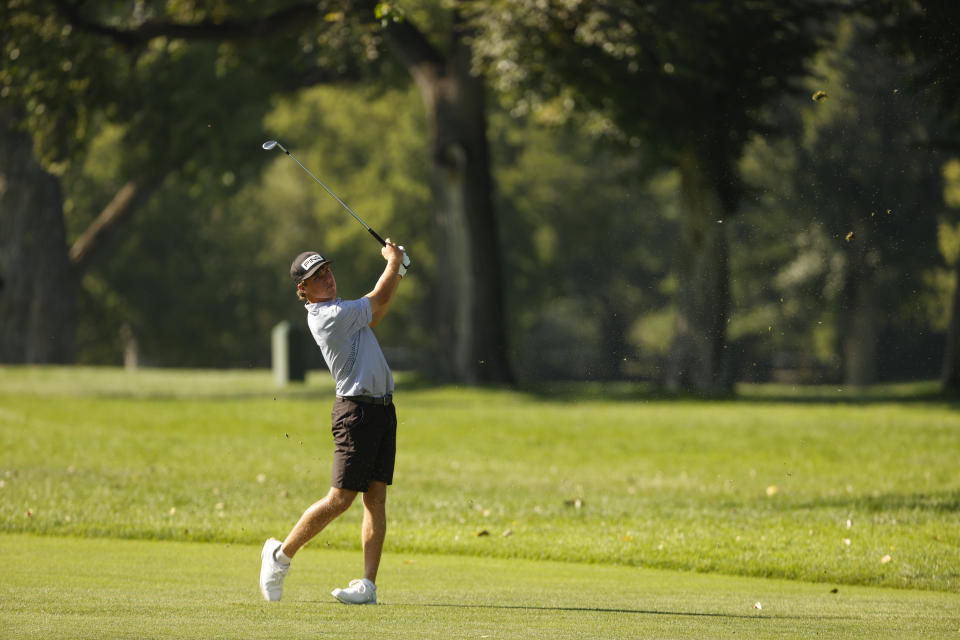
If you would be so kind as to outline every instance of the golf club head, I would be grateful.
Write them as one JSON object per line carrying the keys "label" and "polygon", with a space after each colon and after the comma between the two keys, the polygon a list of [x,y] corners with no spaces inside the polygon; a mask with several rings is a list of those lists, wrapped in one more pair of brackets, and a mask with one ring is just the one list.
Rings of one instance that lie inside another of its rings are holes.
{"label": "golf club head", "polygon": [[332,191],[277,140],[269,140],[262,143],[263,150],[271,150],[277,147],[297,163],[302,169],[332,197],[355,219],[382,245],[385,244],[384,240],[362,219],[342,200]]}

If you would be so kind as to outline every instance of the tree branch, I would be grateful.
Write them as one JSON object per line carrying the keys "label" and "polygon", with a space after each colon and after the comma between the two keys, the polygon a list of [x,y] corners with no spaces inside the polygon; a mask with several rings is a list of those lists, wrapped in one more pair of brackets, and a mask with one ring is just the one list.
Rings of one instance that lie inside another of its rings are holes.
{"label": "tree branch", "polygon": [[107,234],[129,218],[134,211],[162,184],[168,172],[164,171],[160,176],[145,183],[128,182],[119,189],[110,202],[76,240],[70,249],[69,254],[70,262],[80,270],[85,268],[95,250],[101,247]]}
{"label": "tree branch", "polygon": [[101,24],[82,15],[80,3],[67,0],[53,0],[59,11],[70,24],[87,32],[105,36],[124,45],[137,45],[158,37],[180,38],[197,40],[210,39],[238,39],[269,35],[290,25],[302,24],[316,19],[324,12],[317,1],[293,5],[262,17],[247,20],[235,19],[218,20],[207,18],[195,23],[181,23],[158,20],[146,20],[135,27],[123,29]]}
{"label": "tree branch", "polygon": [[408,20],[390,23],[385,29],[385,35],[389,43],[406,68],[411,68],[423,65],[438,66],[442,65],[444,60],[440,53],[434,48],[420,31]]}

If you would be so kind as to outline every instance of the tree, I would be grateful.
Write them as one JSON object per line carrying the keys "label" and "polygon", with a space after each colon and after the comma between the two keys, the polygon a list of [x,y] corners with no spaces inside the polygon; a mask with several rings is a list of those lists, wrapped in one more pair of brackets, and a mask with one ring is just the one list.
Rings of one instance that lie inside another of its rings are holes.
{"label": "tree", "polygon": [[[932,101],[949,128],[950,136],[933,142],[936,146],[956,153],[960,147],[960,80],[956,73],[956,62],[960,57],[960,42],[956,37],[960,24],[960,4],[946,0],[926,0],[915,2],[904,0],[883,0],[875,3],[864,3],[862,10],[876,18],[881,26],[878,40],[898,53],[909,55],[915,63],[914,80],[910,89],[932,95]],[[945,390],[955,393],[960,392],[960,261],[956,267],[952,310],[940,382]]]}
{"label": "tree", "polygon": [[805,72],[805,63],[818,48],[818,30],[827,10],[820,3],[771,1],[734,3],[645,1],[621,2],[547,2],[546,7],[513,0],[503,0],[476,9],[482,28],[479,50],[499,89],[522,110],[548,107],[567,119],[586,109],[591,115],[587,125],[646,151],[652,163],[676,167],[681,177],[683,213],[675,260],[678,280],[674,340],[666,377],[667,386],[708,391],[728,391],[732,381],[724,347],[730,301],[727,227],[721,223],[736,213],[743,189],[736,165],[746,142],[753,133],[767,130],[763,108],[792,89]]}
{"label": "tree", "polygon": [[453,8],[445,51],[438,49],[408,20],[391,21],[385,29],[386,40],[417,84],[426,107],[431,161],[431,186],[434,199],[437,269],[435,292],[438,313],[435,319],[441,350],[441,374],[463,382],[508,382],[514,380],[508,356],[502,292],[503,288],[502,260],[498,227],[493,208],[493,190],[487,136],[485,80],[473,67],[473,53],[469,43],[474,31],[463,19],[459,10]]}
{"label": "tree", "polygon": [[[140,3],[131,15],[113,5],[94,7],[68,0],[51,2],[65,27],[125,49],[127,62],[135,69],[145,62],[162,78],[182,77],[161,64],[192,56],[204,44],[213,49],[213,67],[219,76],[246,73],[256,96],[241,95],[262,112],[271,95],[324,82],[391,77],[390,73],[378,72],[382,39],[386,39],[421,88],[426,104],[433,150],[431,154],[440,262],[436,271],[437,317],[441,373],[466,382],[511,380],[499,282],[499,241],[492,206],[482,79],[470,69],[469,31],[453,10],[447,51],[434,47],[410,20],[386,20],[384,29],[375,28],[374,14],[386,15],[389,8],[371,1],[290,4],[273,10],[273,5],[241,5],[214,2],[191,8],[165,2]],[[187,137],[170,144],[155,110],[122,111],[121,120],[138,124],[131,128],[144,136],[141,148],[172,157],[171,171],[183,164],[202,171],[201,157],[207,156],[213,166],[225,167],[225,154],[216,154],[217,143],[203,147]],[[192,94],[165,87],[185,100],[177,106],[193,120],[197,102],[209,101],[203,91]],[[48,6],[42,0],[32,0],[25,11],[36,21]],[[96,106],[107,111],[119,104],[129,106],[138,101],[103,100]],[[141,86],[146,95],[153,85],[145,81]],[[56,73],[45,67],[42,73]]]}
{"label": "tree", "polygon": [[62,363],[72,361],[74,350],[73,335],[60,328],[75,322],[75,275],[68,260],[59,181],[43,169],[34,154],[30,137],[16,126],[21,117],[11,105],[0,105],[0,320],[0,362],[23,363]]}
{"label": "tree", "polygon": [[788,136],[775,142],[758,136],[747,153],[742,172],[757,189],[757,203],[746,203],[736,231],[745,246],[756,247],[737,257],[739,278],[749,280],[745,274],[762,270],[772,275],[753,286],[761,292],[744,293],[748,285],[740,284],[740,317],[734,319],[731,331],[742,341],[754,340],[750,361],[770,362],[774,358],[794,360],[785,367],[808,380],[837,381],[860,386],[905,375],[924,375],[939,347],[926,300],[933,296],[927,276],[942,265],[936,250],[937,215],[940,211],[938,156],[927,144],[938,128],[931,109],[903,89],[908,68],[903,61],[883,54],[868,42],[876,26],[862,16],[838,21],[836,42],[814,58],[806,95],[783,101],[777,116]]}
{"label": "tree", "polygon": [[505,270],[511,275],[507,296],[515,367],[525,380],[578,379],[609,380],[627,378],[657,379],[663,365],[665,339],[656,319],[670,300],[664,290],[670,244],[676,232],[676,175],[672,172],[650,176],[641,171],[642,155],[598,145],[580,131],[537,123],[534,117],[517,119],[501,111],[493,111],[498,206],[504,229]]}
{"label": "tree", "polygon": [[76,152],[96,116],[87,105],[95,100],[112,101],[112,83],[99,81],[110,77],[122,83],[125,73],[110,62],[110,50],[82,37],[71,40],[69,46],[51,47],[63,35],[63,24],[50,16],[51,6],[21,6],[16,3],[0,4],[0,23],[4,28],[0,59],[0,115],[2,119],[3,157],[0,166],[5,181],[1,239],[3,255],[2,278],[7,284],[0,293],[0,314],[3,318],[3,343],[0,349],[0,360],[15,362],[69,362],[73,360],[77,289],[80,279],[77,269],[90,253],[85,250],[70,260],[64,222],[60,175]]}
{"label": "tree", "polygon": [[935,130],[933,115],[913,96],[904,95],[899,87],[906,75],[903,64],[880,55],[863,40],[873,27],[857,20],[844,21],[839,44],[825,56],[823,81],[830,83],[833,94],[820,105],[819,118],[809,118],[798,174],[810,176],[814,219],[842,249],[842,287],[839,298],[839,340],[844,383],[861,386],[876,382],[885,334],[913,297],[909,293],[921,287],[919,275],[936,258],[936,215],[942,206],[936,195],[939,178],[935,155],[926,142]]}

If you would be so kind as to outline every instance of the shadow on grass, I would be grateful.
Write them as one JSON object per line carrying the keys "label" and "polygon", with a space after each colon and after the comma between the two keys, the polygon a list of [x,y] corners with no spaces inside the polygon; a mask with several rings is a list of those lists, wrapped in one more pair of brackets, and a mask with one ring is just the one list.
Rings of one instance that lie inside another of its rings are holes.
{"label": "shadow on grass", "polygon": [[[666,616],[699,617],[737,619],[822,619],[822,615],[810,616],[757,614],[714,613],[702,612],[649,610],[639,609],[595,607],[515,605],[475,604],[438,603],[409,604],[405,603],[386,603],[379,606],[414,608],[418,607],[427,608],[492,609],[505,610],[560,612],[576,612]],[[843,616],[832,616],[828,618],[837,620],[854,618]]]}
{"label": "shadow on grass", "polygon": [[860,509],[872,512],[887,512],[893,510],[929,511],[942,513],[960,511],[960,491],[948,491],[901,494],[889,494],[861,496],[847,496],[827,497],[804,503],[797,504],[795,508],[802,509]]}
{"label": "shadow on grass", "polygon": [[[860,388],[833,384],[801,385],[770,383],[740,383],[730,393],[705,393],[669,390],[654,383],[634,380],[590,381],[529,381],[513,385],[495,384],[462,385],[438,379],[418,371],[399,371],[394,374],[399,399],[405,394],[429,393],[440,390],[489,391],[525,395],[537,401],[562,404],[594,401],[629,403],[662,402],[696,403],[707,402],[808,405],[939,404],[960,408],[960,394],[945,393],[937,380],[881,384]],[[265,399],[306,399],[333,400],[333,382],[326,370],[310,370],[305,382],[294,382],[282,387],[265,386],[251,387],[249,381],[242,378],[232,387],[231,370],[223,370],[224,382],[210,389],[189,386],[189,371],[185,386],[170,385],[169,381],[158,388],[129,386],[117,389],[92,388],[90,394],[107,397],[134,397],[161,400],[195,399],[209,401],[235,401]],[[177,371],[158,370],[161,374],[176,376]]]}
{"label": "shadow on grass", "polygon": [[937,382],[930,381],[880,385],[864,388],[846,387],[839,385],[825,385],[809,386],[774,384],[740,384],[735,392],[717,393],[675,392],[645,383],[615,381],[611,382],[563,382],[528,384],[515,388],[520,392],[525,392],[543,401],[556,402],[604,401],[641,403],[646,402],[722,402],[756,404],[865,405],[898,403],[909,404],[943,404],[960,409],[960,395],[943,392]]}
{"label": "shadow on grass", "polygon": [[[525,395],[536,401],[561,404],[584,402],[645,403],[651,402],[706,403],[739,403],[811,405],[938,404],[960,409],[960,394],[943,393],[937,381],[880,384],[864,388],[846,387],[838,385],[739,384],[733,393],[674,392],[649,382],[637,381],[536,381],[512,385],[462,385],[440,380],[416,371],[395,372],[398,397],[436,391],[477,390]],[[11,387],[15,393],[59,394],[118,399],[173,401],[191,400],[228,402],[252,400],[310,400],[333,401],[333,382],[326,370],[310,370],[305,382],[295,382],[282,387],[273,387],[271,378],[264,371],[147,369],[142,372],[124,373],[117,369],[54,368],[49,371],[7,367],[9,380],[26,375],[33,383]],[[4,392],[3,379],[0,375],[0,393]]]}

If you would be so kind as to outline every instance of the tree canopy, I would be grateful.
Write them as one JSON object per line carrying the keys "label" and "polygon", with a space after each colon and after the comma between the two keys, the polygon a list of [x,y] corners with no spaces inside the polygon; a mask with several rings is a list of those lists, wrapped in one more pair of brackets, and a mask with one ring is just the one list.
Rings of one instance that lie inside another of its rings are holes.
{"label": "tree canopy", "polygon": [[[402,239],[416,258],[415,280],[382,336],[399,363],[468,382],[522,379],[639,377],[678,388],[725,390],[736,379],[846,380],[854,383],[937,372],[947,336],[957,334],[950,238],[957,217],[941,198],[955,132],[957,86],[948,69],[958,46],[948,35],[957,11],[937,3],[729,2],[456,2],[193,2],[89,3],[66,0],[21,0],[4,3],[0,95],[9,125],[1,170],[9,186],[0,237],[0,304],[7,328],[31,325],[30,297],[39,282],[26,265],[40,261],[59,265],[44,277],[75,281],[76,309],[76,359],[112,363],[133,348],[145,363],[182,366],[260,366],[268,360],[268,328],[281,319],[298,320],[284,274],[291,255],[318,244],[336,252],[343,286],[359,296],[378,259],[370,239],[289,161],[258,149],[263,139],[279,137],[380,231]],[[49,194],[43,220],[59,221],[63,233],[26,244],[22,223],[36,217],[40,192]],[[20,329],[12,329],[0,358],[13,358]]]}

